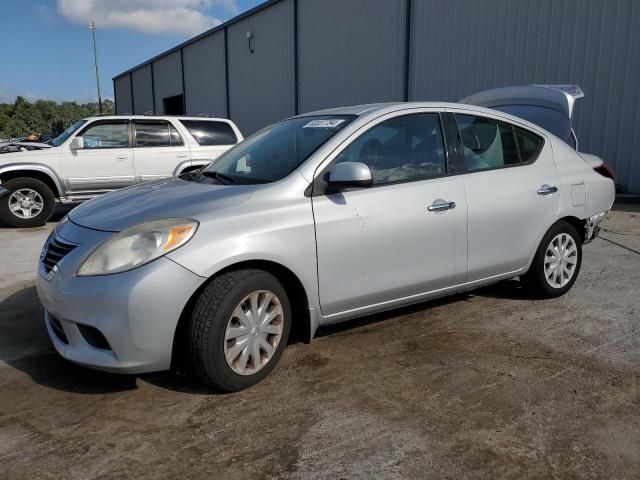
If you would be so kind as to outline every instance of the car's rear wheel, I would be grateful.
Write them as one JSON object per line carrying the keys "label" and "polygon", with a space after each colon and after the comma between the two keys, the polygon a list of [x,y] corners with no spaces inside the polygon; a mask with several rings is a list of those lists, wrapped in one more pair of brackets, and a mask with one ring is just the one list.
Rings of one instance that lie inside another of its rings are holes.
{"label": "car's rear wheel", "polygon": [[559,221],[551,227],[542,240],[536,253],[529,271],[521,279],[533,295],[540,298],[551,298],[561,296],[571,289],[577,278],[581,266],[582,254],[582,240],[574,226],[564,221]]}
{"label": "car's rear wheel", "polygon": [[271,372],[279,360],[287,343],[291,325],[291,309],[286,291],[274,276],[262,270],[249,269],[229,272],[213,279],[202,292],[196,302],[192,313],[189,332],[191,359],[196,372],[215,389],[228,392],[241,390],[259,382]]}
{"label": "car's rear wheel", "polygon": [[0,199],[0,219],[10,227],[23,228],[41,226],[47,222],[53,213],[55,206],[55,196],[49,187],[43,182],[39,180],[31,178],[17,178],[8,181],[1,186],[10,192]]}

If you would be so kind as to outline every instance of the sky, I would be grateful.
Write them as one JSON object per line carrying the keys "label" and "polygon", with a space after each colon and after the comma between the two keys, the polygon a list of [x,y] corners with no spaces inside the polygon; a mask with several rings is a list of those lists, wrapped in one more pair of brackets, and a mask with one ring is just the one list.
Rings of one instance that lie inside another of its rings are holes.
{"label": "sky", "polygon": [[114,99],[112,77],[210,28],[260,4],[264,0],[0,0],[3,21],[0,30],[0,44],[4,48],[0,65],[0,102],[13,102],[18,94],[30,100],[49,99],[58,101],[73,100],[81,102],[96,101],[97,96],[91,32],[88,26],[92,20],[97,24],[96,37],[102,97]]}

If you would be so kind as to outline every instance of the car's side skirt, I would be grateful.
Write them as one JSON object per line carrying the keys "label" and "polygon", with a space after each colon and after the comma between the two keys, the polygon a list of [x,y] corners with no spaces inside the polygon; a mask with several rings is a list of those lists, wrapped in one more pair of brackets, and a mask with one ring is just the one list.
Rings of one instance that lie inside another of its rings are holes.
{"label": "car's side skirt", "polygon": [[436,290],[421,293],[388,301],[365,306],[329,315],[322,316],[320,320],[320,325],[328,325],[360,317],[367,315],[397,308],[467,291],[485,286],[526,273],[526,267],[517,270],[489,277]]}
{"label": "car's side skirt", "polygon": [[83,191],[98,190],[110,190],[122,188],[135,184],[136,180],[134,176],[108,176],[106,177],[84,177],[72,178],[74,177],[65,178],[65,183],[67,187],[67,191],[74,193],[82,194]]}

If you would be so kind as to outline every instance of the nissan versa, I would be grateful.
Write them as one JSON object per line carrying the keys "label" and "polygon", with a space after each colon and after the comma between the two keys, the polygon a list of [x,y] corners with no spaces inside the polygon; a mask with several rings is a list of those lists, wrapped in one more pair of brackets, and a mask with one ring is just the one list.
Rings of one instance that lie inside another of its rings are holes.
{"label": "nissan versa", "polygon": [[[548,87],[523,87],[530,99],[506,89],[502,94],[478,96],[478,104],[405,103],[361,106],[321,111],[290,118],[259,131],[200,170],[110,193],[79,206],[57,226],[44,246],[39,265],[38,294],[46,310],[45,323],[52,341],[61,356],[82,365],[113,372],[137,373],[169,369],[180,352],[212,387],[232,392],[256,384],[274,368],[282,354],[294,324],[312,338],[317,327],[517,277],[538,298],[561,296],[572,287],[580,270],[583,244],[592,239],[614,199],[614,184],[609,170],[598,157],[577,153],[569,119],[576,95]],[[545,128],[525,120],[527,106],[531,114],[549,113],[537,117]],[[518,117],[505,113],[507,108],[524,111]]]}

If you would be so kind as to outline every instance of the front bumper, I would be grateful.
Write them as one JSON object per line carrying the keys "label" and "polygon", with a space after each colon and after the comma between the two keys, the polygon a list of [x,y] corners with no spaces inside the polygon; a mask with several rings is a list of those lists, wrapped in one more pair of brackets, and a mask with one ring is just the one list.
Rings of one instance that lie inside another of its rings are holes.
{"label": "front bumper", "polygon": [[72,241],[86,234],[85,243],[77,247],[57,264],[57,268],[48,274],[40,261],[37,288],[39,297],[45,309],[45,324],[54,347],[65,358],[75,363],[104,371],[124,373],[138,373],[165,370],[170,367],[174,336],[179,318],[188,300],[205,279],[164,257],[131,271],[112,275],[85,277],[74,276],[78,267],[95,247],[95,240],[108,234],[97,232],[67,224],[60,234],[66,234],[63,238]]}

